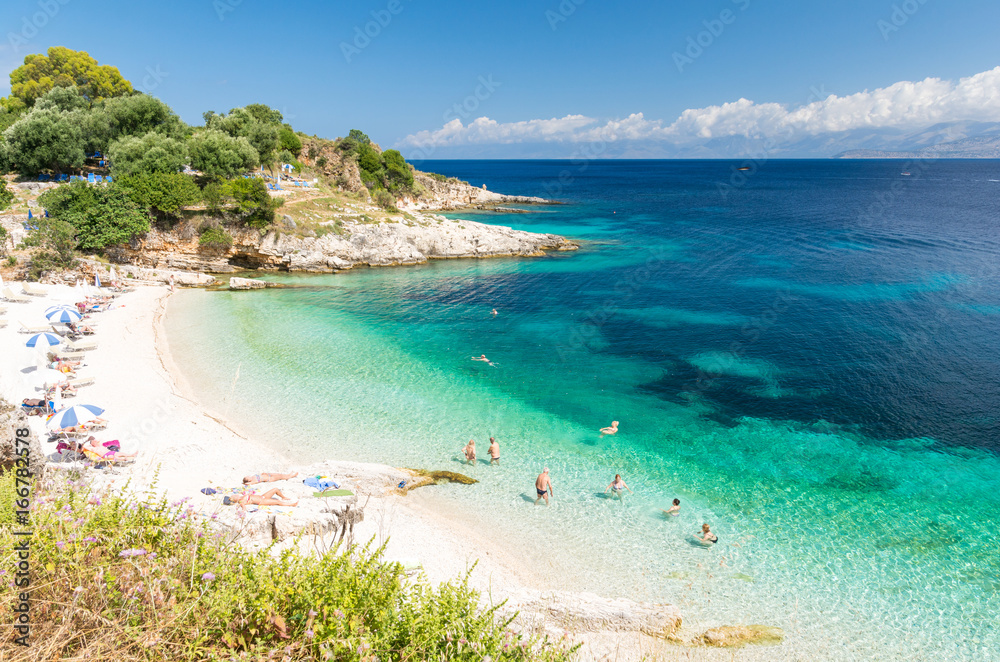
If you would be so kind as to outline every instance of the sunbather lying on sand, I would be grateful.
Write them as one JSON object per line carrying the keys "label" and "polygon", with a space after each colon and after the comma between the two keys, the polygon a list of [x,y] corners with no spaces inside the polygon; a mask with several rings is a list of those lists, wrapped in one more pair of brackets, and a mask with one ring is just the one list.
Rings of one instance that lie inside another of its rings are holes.
{"label": "sunbather lying on sand", "polygon": [[235,504],[243,506],[251,504],[254,505],[296,506],[298,501],[289,499],[280,489],[274,488],[261,495],[246,493],[233,497],[224,497],[223,502],[226,506]]}
{"label": "sunbather lying on sand", "polygon": [[287,480],[298,476],[298,472],[286,474],[272,473],[262,473],[245,476],[242,481],[245,485],[270,482],[274,482],[283,480]]}
{"label": "sunbather lying on sand", "polygon": [[113,450],[105,446],[92,435],[85,443],[79,446],[79,450],[84,451],[88,451],[97,455],[103,459],[110,460],[117,460],[132,459],[136,457],[138,453],[133,453],[129,454],[123,453],[119,450]]}

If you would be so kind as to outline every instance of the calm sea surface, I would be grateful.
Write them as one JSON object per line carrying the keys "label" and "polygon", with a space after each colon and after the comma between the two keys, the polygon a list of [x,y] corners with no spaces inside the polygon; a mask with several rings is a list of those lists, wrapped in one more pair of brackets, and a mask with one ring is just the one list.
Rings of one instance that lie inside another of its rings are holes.
{"label": "calm sea surface", "polygon": [[[466,213],[458,217],[578,238],[582,250],[539,258],[445,261],[405,268],[363,269],[332,276],[268,276],[296,287],[248,293],[188,291],[171,298],[167,323],[170,346],[191,384],[211,406],[302,461],[331,457],[463,471],[482,481],[476,485],[437,487],[444,504],[506,539],[536,539],[518,553],[557,587],[678,604],[690,623],[764,623],[785,628],[790,646],[810,647],[812,659],[1000,659],[1000,189],[1000,161],[769,161],[740,173],[742,163],[718,161],[438,161],[420,166],[501,192],[557,198],[566,204],[507,215]],[[501,442],[502,467],[462,467],[458,450],[473,436],[484,451],[491,434]],[[535,507],[532,481],[544,465],[551,468],[556,496],[550,508]],[[689,536],[707,520],[721,539],[712,550],[693,544]],[[634,491],[621,502],[602,493],[617,472]],[[675,496],[683,502],[679,518],[661,513]],[[620,420],[619,435],[601,438],[597,429]],[[485,352],[495,366],[469,360]]]}

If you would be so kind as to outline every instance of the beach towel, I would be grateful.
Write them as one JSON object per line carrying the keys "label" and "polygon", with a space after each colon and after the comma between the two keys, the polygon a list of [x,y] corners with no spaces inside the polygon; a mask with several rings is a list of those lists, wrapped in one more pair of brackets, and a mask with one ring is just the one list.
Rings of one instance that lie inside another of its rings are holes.
{"label": "beach towel", "polygon": [[316,476],[314,477],[310,476],[303,480],[303,483],[307,486],[311,487],[321,492],[328,490],[331,488],[339,489],[339,484],[325,476]]}
{"label": "beach towel", "polygon": [[335,489],[319,492],[314,492],[313,495],[315,497],[323,497],[346,496],[351,496],[354,494],[351,490],[345,489]]}
{"label": "beach towel", "polygon": [[212,495],[217,493],[217,489],[216,491],[215,489],[208,487],[200,489],[201,493],[208,495]]}

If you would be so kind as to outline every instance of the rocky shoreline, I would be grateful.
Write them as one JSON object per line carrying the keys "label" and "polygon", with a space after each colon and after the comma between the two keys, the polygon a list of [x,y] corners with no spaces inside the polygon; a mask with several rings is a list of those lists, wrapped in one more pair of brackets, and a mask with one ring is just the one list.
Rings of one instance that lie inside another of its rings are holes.
{"label": "rocky shoreline", "polygon": [[233,245],[225,250],[209,249],[199,244],[197,234],[188,222],[182,222],[169,232],[154,229],[128,246],[108,251],[113,262],[155,269],[165,269],[224,274],[250,270],[328,273],[345,270],[361,265],[376,267],[419,264],[434,259],[505,257],[538,257],[549,251],[574,251],[579,245],[559,235],[533,233],[466,220],[452,220],[436,215],[421,216],[417,221],[400,217],[389,222],[367,223],[348,221],[314,230],[302,230],[286,219],[286,231],[270,230],[262,236],[258,230],[248,229],[233,233]]}

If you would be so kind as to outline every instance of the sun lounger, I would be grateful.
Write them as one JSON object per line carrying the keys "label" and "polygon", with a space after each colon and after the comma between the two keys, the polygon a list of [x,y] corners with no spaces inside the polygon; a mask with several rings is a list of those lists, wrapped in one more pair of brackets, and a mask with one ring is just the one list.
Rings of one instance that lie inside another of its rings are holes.
{"label": "sun lounger", "polygon": [[26,325],[23,321],[19,321],[20,327],[19,332],[28,334],[51,333],[51,326],[34,326],[34,327]]}
{"label": "sun lounger", "polygon": [[87,339],[78,341],[66,340],[65,343],[67,350],[77,353],[97,349],[97,341],[94,339]]}
{"label": "sun lounger", "polygon": [[83,386],[92,385],[95,383],[95,378],[92,376],[86,376],[82,375],[77,377],[68,379],[68,384],[74,388],[78,388]]}
{"label": "sun lounger", "polygon": [[6,319],[0,318],[0,328],[2,328],[6,327],[8,322],[7,321]]}
{"label": "sun lounger", "polygon": [[30,297],[22,295],[16,294],[8,287],[5,287],[0,294],[5,301],[17,303],[27,303],[31,301]]}
{"label": "sun lounger", "polygon": [[0,314],[3,314],[7,312],[7,308],[4,306],[0,305]]}
{"label": "sun lounger", "polygon": [[24,282],[22,286],[24,293],[29,295],[42,297],[47,296],[49,290],[39,285],[33,284],[28,282]]}

